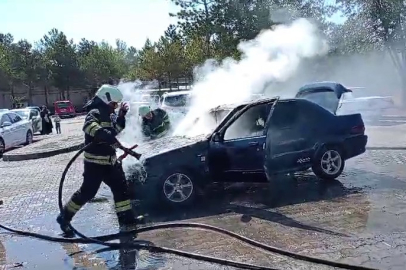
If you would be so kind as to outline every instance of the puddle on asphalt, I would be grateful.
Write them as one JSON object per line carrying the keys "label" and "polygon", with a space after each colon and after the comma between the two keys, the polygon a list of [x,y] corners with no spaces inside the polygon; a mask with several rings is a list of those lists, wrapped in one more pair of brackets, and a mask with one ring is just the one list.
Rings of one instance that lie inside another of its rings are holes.
{"label": "puddle on asphalt", "polygon": [[[144,250],[140,251],[132,250],[106,250],[103,246],[91,244],[56,243],[39,240],[32,238],[5,234],[0,239],[0,266],[14,267],[26,269],[41,269],[46,270],[63,269],[120,269],[157,270],[162,268],[166,263],[166,258],[164,255],[154,254]],[[101,220],[100,217],[85,220],[85,218],[79,214],[77,218],[79,225],[74,224],[80,231],[89,236],[116,233],[116,224],[112,224],[111,218],[108,214],[105,221]],[[25,229],[37,233],[48,235],[55,237],[61,237],[59,228],[55,221],[54,217],[45,217],[41,218],[23,221],[19,225],[19,229]],[[119,240],[123,242],[133,240],[127,237]],[[144,241],[139,243],[145,245],[151,245],[152,243]],[[96,222],[103,225],[96,226],[88,222]]]}

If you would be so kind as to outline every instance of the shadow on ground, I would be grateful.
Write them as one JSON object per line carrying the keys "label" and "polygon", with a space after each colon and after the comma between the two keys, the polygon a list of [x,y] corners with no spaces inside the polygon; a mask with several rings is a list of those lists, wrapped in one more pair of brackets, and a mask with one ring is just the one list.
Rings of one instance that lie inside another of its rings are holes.
{"label": "shadow on ground", "polygon": [[275,211],[270,211],[271,208],[297,204],[307,202],[313,202],[323,200],[329,200],[360,192],[361,188],[347,188],[339,181],[323,181],[318,179],[313,175],[302,174],[291,177],[282,177],[275,179],[272,184],[266,183],[260,183],[256,184],[244,183],[219,185],[214,185],[208,188],[205,193],[193,206],[186,209],[178,210],[173,209],[169,211],[165,208],[159,209],[143,209],[140,206],[137,210],[143,213],[148,213],[148,223],[179,221],[182,220],[232,213],[242,215],[241,222],[249,222],[253,217],[281,224],[287,226],[339,236],[346,236],[343,234],[303,224],[293,219]]}

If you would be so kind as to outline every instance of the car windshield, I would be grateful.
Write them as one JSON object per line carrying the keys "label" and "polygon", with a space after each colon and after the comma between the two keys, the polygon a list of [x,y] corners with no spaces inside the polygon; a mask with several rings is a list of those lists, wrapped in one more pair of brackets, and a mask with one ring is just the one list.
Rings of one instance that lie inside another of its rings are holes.
{"label": "car windshield", "polygon": [[27,110],[14,110],[13,112],[17,114],[21,117],[24,118],[28,118],[29,116],[29,111]]}
{"label": "car windshield", "polygon": [[70,107],[70,103],[66,102],[60,102],[56,103],[57,107],[60,108],[66,108]]}
{"label": "car windshield", "polygon": [[189,94],[182,94],[180,95],[166,96],[164,99],[163,104],[167,106],[174,107],[180,107],[187,106],[190,98],[189,99]]}

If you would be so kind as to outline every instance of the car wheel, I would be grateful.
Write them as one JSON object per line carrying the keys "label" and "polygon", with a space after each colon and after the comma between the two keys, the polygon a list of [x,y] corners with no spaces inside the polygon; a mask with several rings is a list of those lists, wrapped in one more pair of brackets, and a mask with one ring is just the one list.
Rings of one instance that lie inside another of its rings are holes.
{"label": "car wheel", "polygon": [[165,174],[164,175],[159,182],[158,187],[160,200],[164,203],[164,206],[175,207],[183,207],[191,205],[195,201],[198,187],[194,176],[190,172],[184,171],[178,171]]}
{"label": "car wheel", "polygon": [[4,140],[0,138],[0,158],[2,157],[5,151],[5,144]]}
{"label": "car wheel", "polygon": [[345,165],[345,161],[343,158],[342,151],[337,147],[330,146],[326,146],[318,153],[314,160],[312,168],[313,171],[319,178],[327,180],[332,180],[336,178],[341,174],[343,170]]}
{"label": "car wheel", "polygon": [[28,130],[26,136],[26,140],[25,145],[28,145],[32,143],[33,141],[33,134],[31,130]]}

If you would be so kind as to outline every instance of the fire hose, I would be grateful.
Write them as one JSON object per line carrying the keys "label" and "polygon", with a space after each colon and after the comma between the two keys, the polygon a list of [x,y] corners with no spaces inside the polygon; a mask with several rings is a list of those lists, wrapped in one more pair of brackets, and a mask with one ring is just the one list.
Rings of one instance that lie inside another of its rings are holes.
{"label": "fire hose", "polygon": [[[128,236],[138,234],[143,232],[173,228],[185,228],[202,229],[211,231],[229,236],[257,248],[259,248],[265,251],[290,257],[295,259],[312,263],[320,264],[337,268],[355,270],[376,270],[378,269],[361,266],[347,264],[303,255],[274,247],[254,240],[230,231],[217,227],[205,224],[197,223],[188,223],[174,222],[142,227],[132,231],[118,233],[91,237],[85,235],[80,232],[70,224],[72,231],[81,238],[64,238],[56,237],[25,231],[14,229],[0,224],[0,228],[19,235],[30,237],[52,242],[69,243],[97,244],[105,246],[111,249],[142,249],[157,253],[164,253],[171,254],[196,260],[244,269],[278,270],[273,268],[238,262],[179,250],[170,248],[141,244],[136,241],[129,243],[112,243],[108,241],[119,239],[120,236]],[[63,211],[63,204],[62,195],[63,187],[67,173],[73,162],[92,144],[88,144],[77,152],[68,163],[61,177],[58,194],[58,205],[61,212]],[[138,159],[142,156],[132,150],[135,146],[130,149],[120,146],[118,147],[124,151],[124,155],[120,156],[121,161],[127,155],[133,156]]]}

